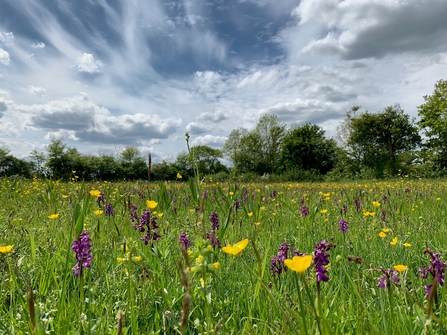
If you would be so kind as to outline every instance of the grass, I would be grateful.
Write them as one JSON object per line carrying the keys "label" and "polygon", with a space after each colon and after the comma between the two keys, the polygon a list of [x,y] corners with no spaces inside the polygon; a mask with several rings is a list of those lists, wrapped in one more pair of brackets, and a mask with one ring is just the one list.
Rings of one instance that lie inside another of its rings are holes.
{"label": "grass", "polygon": [[[230,184],[213,182],[198,184],[183,182],[154,184],[145,182],[93,183],[8,179],[0,180],[0,227],[4,233],[0,238],[0,247],[13,246],[11,251],[0,250],[0,333],[13,334],[354,334],[445,334],[447,325],[445,287],[442,283],[446,250],[444,241],[447,193],[446,182],[400,179],[381,182],[341,183]],[[317,282],[315,266],[311,265],[302,275],[285,267],[281,261],[277,265],[283,272],[272,275],[270,267],[282,243],[290,245],[286,257],[291,258],[294,250],[315,256],[316,244],[324,240],[334,245],[329,251],[329,264],[325,265],[329,281]],[[72,268],[77,262],[72,245],[83,231],[90,231],[93,258],[91,268],[82,268],[82,276],[75,276]],[[146,210],[156,222],[150,221],[149,227],[161,237],[146,244],[140,239],[148,233],[134,229]],[[249,238],[248,246],[235,257],[210,244],[210,232],[224,247]],[[430,272],[425,280],[418,269],[430,267],[432,260],[425,248],[440,254],[440,271],[434,278]],[[188,250],[182,248],[178,238],[183,231],[191,242]],[[213,212],[217,213],[219,228],[212,232],[210,218]],[[347,232],[338,231],[341,217],[348,222]],[[106,216],[105,204],[112,204],[115,216]],[[434,283],[432,294],[426,297],[424,286]],[[406,271],[393,273],[396,265],[407,265]],[[387,286],[378,288],[378,279],[384,275]],[[105,199],[100,198],[92,190],[100,191]],[[309,215],[301,215],[304,204]],[[392,281],[395,274],[399,282]],[[361,206],[357,211],[355,201]],[[130,213],[136,218],[132,223]]]}

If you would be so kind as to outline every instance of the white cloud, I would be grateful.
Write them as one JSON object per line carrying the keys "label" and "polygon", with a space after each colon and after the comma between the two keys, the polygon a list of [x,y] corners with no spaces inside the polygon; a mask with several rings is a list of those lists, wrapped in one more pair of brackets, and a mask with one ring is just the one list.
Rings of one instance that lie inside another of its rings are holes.
{"label": "white cloud", "polygon": [[107,108],[99,106],[92,102],[86,94],[81,94],[73,97],[57,100],[53,100],[45,104],[23,105],[14,105],[14,109],[22,113],[25,119],[25,125],[26,129],[41,130],[57,134],[64,133],[63,137],[94,143],[119,143],[131,145],[154,139],[165,139],[175,132],[183,120],[176,118],[162,118],[157,115],[153,115],[138,113],[113,116]]}
{"label": "white cloud", "polygon": [[4,33],[0,32],[0,43],[4,45],[5,46],[9,47],[13,45],[14,43],[14,36],[12,32],[8,32]]}
{"label": "white cloud", "polygon": [[101,61],[95,60],[93,54],[85,53],[81,56],[81,57],[77,58],[77,68],[79,72],[93,73],[97,73],[100,72],[100,69],[103,65]]}
{"label": "white cloud", "polygon": [[320,24],[320,36],[312,39],[303,49],[303,53],[313,51],[328,54],[339,53],[346,59],[381,58],[388,54],[408,52],[425,52],[429,50],[446,50],[447,46],[439,41],[447,39],[447,22],[445,18],[447,14],[447,3],[443,0],[432,0],[428,3],[415,1],[411,2],[399,0],[349,1],[331,0],[303,0],[293,13],[298,17],[300,26]]}
{"label": "white cloud", "polygon": [[20,133],[19,131],[12,123],[8,121],[9,122],[1,122],[0,125],[0,134],[1,132],[4,136],[17,137],[18,137]]}
{"label": "white cloud", "polygon": [[33,94],[40,97],[44,97],[46,94],[46,89],[42,87],[31,85],[30,84],[27,88],[29,93]]}
{"label": "white cloud", "polygon": [[227,137],[210,135],[211,134],[208,134],[204,136],[199,136],[193,139],[191,143],[192,146],[203,145],[205,145],[213,147],[222,147],[226,141]]}
{"label": "white cloud", "polygon": [[0,49],[0,63],[4,64],[5,65],[9,65],[10,61],[10,57],[9,53],[1,48]]}
{"label": "white cloud", "polygon": [[32,47],[37,49],[41,49],[45,48],[46,44],[45,46],[45,43],[41,42],[37,42],[35,43],[34,43],[31,45]]}
{"label": "white cloud", "polygon": [[191,134],[200,134],[208,132],[210,129],[210,127],[204,124],[195,122],[190,122],[186,127],[186,131]]}
{"label": "white cloud", "polygon": [[1,89],[0,90],[0,97],[9,98],[10,94],[8,91]]}
{"label": "white cloud", "polygon": [[227,114],[221,110],[217,110],[213,112],[204,112],[198,115],[197,119],[200,120],[208,120],[210,121],[217,122],[225,120],[228,118]]}
{"label": "white cloud", "polygon": [[0,99],[0,117],[4,114],[2,113],[8,109],[6,102],[7,101],[4,101],[1,97]]}

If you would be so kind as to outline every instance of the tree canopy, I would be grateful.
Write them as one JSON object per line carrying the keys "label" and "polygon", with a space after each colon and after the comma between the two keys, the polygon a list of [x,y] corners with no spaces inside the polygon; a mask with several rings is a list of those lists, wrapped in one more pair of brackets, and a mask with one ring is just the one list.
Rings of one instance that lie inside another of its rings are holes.
{"label": "tree canopy", "polygon": [[427,136],[426,147],[430,149],[434,156],[434,160],[436,164],[443,168],[447,167],[447,80],[439,80],[435,85],[434,92],[430,95],[423,96],[425,103],[417,107],[420,118],[419,125],[421,129],[425,131],[425,135]]}
{"label": "tree canopy", "polygon": [[233,164],[235,169],[238,173],[255,172],[259,174],[279,172],[280,153],[283,139],[286,132],[286,125],[278,120],[276,115],[266,114],[259,119],[255,129],[250,132],[243,128],[236,129],[231,132],[224,146],[223,151],[225,155]]}
{"label": "tree canopy", "polygon": [[367,111],[359,112],[360,107],[354,107],[352,111],[348,112],[345,120],[341,128],[342,136],[345,141],[345,147],[349,156],[359,168],[364,167],[372,168],[376,171],[377,176],[381,176],[386,170],[393,174],[397,172],[399,165],[398,159],[399,155],[416,148],[421,143],[421,138],[416,127],[414,119],[410,119],[409,115],[404,113],[399,104],[386,107],[382,112],[372,113]]}
{"label": "tree canopy", "polygon": [[296,127],[289,130],[285,136],[282,145],[281,156],[281,160],[284,170],[296,168],[307,171],[312,170],[316,171],[321,174],[325,174],[334,168],[337,160],[336,147],[336,142],[332,139],[325,138],[325,132],[320,126],[313,124],[307,123],[302,126]]}

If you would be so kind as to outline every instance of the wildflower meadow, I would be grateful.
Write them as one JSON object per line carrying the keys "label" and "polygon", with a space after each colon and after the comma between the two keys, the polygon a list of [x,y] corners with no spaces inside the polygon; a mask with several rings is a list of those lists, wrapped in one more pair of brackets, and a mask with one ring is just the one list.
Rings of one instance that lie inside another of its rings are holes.
{"label": "wildflower meadow", "polygon": [[8,178],[0,179],[0,334],[443,334],[447,332],[447,302],[445,298],[447,183],[442,181],[417,180],[401,177],[385,181],[337,183],[218,183],[206,178],[185,181],[179,176],[177,182],[83,182],[76,178],[68,183],[51,180]]}

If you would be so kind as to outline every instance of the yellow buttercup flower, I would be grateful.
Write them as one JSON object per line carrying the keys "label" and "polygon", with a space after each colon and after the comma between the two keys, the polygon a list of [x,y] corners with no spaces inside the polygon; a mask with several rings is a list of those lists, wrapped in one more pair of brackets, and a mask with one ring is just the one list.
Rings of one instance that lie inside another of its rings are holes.
{"label": "yellow buttercup flower", "polygon": [[[129,261],[130,256],[130,252],[127,252],[124,258],[120,257],[117,258],[118,263],[123,263],[121,262]],[[138,262],[142,260],[142,256],[135,256],[130,259],[133,261]]]}
{"label": "yellow buttercup flower", "polygon": [[98,216],[102,214],[103,212],[103,211],[98,209],[99,210],[95,210],[93,213]]}
{"label": "yellow buttercup flower", "polygon": [[384,228],[381,230],[385,233],[387,233],[391,230],[388,228]]}
{"label": "yellow buttercup flower", "polygon": [[230,196],[234,195],[234,192],[230,191],[229,194]]}
{"label": "yellow buttercup flower", "polygon": [[177,177],[178,179],[182,179],[182,177],[180,173],[177,173]]}
{"label": "yellow buttercup flower", "polygon": [[387,235],[382,231],[378,234],[381,238],[385,238]]}
{"label": "yellow buttercup flower", "polygon": [[13,245],[9,245],[7,246],[0,246],[0,253],[4,254],[9,253],[12,251]]}
{"label": "yellow buttercup flower", "polygon": [[52,214],[47,217],[50,219],[57,219],[59,215],[60,214]]}
{"label": "yellow buttercup flower", "polygon": [[312,255],[306,255],[304,256],[295,256],[291,259],[286,259],[284,260],[284,264],[290,269],[296,272],[301,273],[305,272],[310,266],[312,262]]}
{"label": "yellow buttercup flower", "polygon": [[149,209],[155,209],[157,207],[158,203],[156,201],[152,200],[148,200],[147,199],[146,204]]}
{"label": "yellow buttercup flower", "polygon": [[412,246],[411,245],[411,244],[407,242],[403,244],[403,246],[408,247]]}
{"label": "yellow buttercup flower", "polygon": [[196,259],[196,263],[200,264],[203,263],[204,259],[202,255],[199,255]]}
{"label": "yellow buttercup flower", "polygon": [[325,214],[329,211],[326,209],[322,209],[321,211],[320,209],[320,213]]}
{"label": "yellow buttercup flower", "polygon": [[254,223],[257,227],[258,226],[262,223],[259,221],[258,221]]}
{"label": "yellow buttercup flower", "polygon": [[381,206],[380,202],[376,201],[373,201],[372,203],[374,207],[380,207]]}
{"label": "yellow buttercup flower", "polygon": [[401,272],[405,272],[403,271],[407,270],[408,266],[404,265],[396,265],[395,264],[394,269],[401,273]]}
{"label": "yellow buttercup flower", "polygon": [[253,212],[249,212],[248,215],[250,217],[254,216],[253,215]]}
{"label": "yellow buttercup flower", "polygon": [[92,196],[100,197],[101,196],[101,192],[98,190],[91,190],[90,193],[91,197]]}
{"label": "yellow buttercup flower", "polygon": [[213,267],[214,269],[218,269],[220,265],[219,262],[215,262],[214,264],[213,262]]}
{"label": "yellow buttercup flower", "polygon": [[248,239],[241,240],[243,241],[238,242],[232,246],[231,245],[227,245],[227,246],[222,248],[222,251],[228,254],[234,255],[235,256],[240,254],[247,246],[249,241]]}
{"label": "yellow buttercup flower", "polygon": [[68,196],[63,194],[62,197],[64,199],[68,198]]}
{"label": "yellow buttercup flower", "polygon": [[390,243],[392,245],[396,245],[398,241],[398,238],[396,237],[394,237]]}

